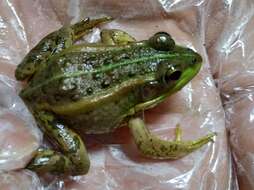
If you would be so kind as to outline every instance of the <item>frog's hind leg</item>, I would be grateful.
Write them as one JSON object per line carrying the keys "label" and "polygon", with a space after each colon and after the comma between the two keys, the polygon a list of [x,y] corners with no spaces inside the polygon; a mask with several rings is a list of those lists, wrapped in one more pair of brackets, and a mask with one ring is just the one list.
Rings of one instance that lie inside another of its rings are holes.
{"label": "frog's hind leg", "polygon": [[112,20],[112,17],[103,17],[96,19],[91,19],[87,18],[75,24],[68,26],[64,26],[58,30],[53,32],[46,36],[29,52],[18,66],[15,72],[15,76],[17,80],[29,80],[36,72],[39,68],[47,63],[49,58],[55,54],[59,53],[68,48],[72,46],[75,42],[77,40],[84,35],[90,32],[92,28],[104,22]]}
{"label": "frog's hind leg", "polygon": [[73,32],[73,40],[75,41],[82,37],[83,36],[88,33],[96,26],[102,23],[107,22],[113,20],[113,19],[114,18],[106,16],[108,17],[103,17],[96,19],[94,19],[86,18],[79,22],[71,26],[71,28]]}
{"label": "frog's hind leg", "polygon": [[77,134],[63,124],[58,121],[51,113],[40,112],[36,118],[39,123],[41,128],[52,141],[57,144],[62,153],[49,149],[42,148],[38,150],[35,156],[32,161],[28,164],[27,168],[40,173],[46,173],[48,172],[60,175],[66,175],[64,174],[73,175],[79,175],[86,174],[89,169],[90,163],[86,149],[82,140]]}
{"label": "frog's hind leg", "polygon": [[131,119],[129,122],[129,126],[130,128],[136,144],[138,148],[141,152],[145,156],[157,159],[177,159],[182,157],[198,149],[209,142],[213,141],[213,137],[217,134],[216,133],[212,133],[199,139],[192,141],[182,141],[181,138],[181,134],[182,132],[179,126],[176,127],[176,137],[174,141],[168,141],[160,139],[157,137],[149,133],[149,132],[145,126],[144,122],[140,119],[138,118],[134,118],[136,119]]}
{"label": "frog's hind leg", "polygon": [[136,41],[134,37],[133,37],[127,33],[121,30],[117,29],[103,29],[101,32],[101,41],[103,44],[110,45],[125,45],[129,43],[134,42]]}

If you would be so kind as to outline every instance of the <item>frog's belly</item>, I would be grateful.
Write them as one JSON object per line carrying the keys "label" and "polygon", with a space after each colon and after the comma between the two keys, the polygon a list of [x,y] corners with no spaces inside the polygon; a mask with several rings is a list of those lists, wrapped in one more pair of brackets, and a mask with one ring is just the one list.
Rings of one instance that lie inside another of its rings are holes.
{"label": "frog's belly", "polygon": [[74,115],[65,117],[63,117],[63,119],[68,126],[71,128],[82,133],[89,134],[97,134],[108,133],[113,131],[117,128],[123,125],[121,125],[124,121],[126,114],[130,108],[129,106],[123,106],[115,105],[115,103],[108,103],[107,105],[103,105],[96,109],[91,111]]}

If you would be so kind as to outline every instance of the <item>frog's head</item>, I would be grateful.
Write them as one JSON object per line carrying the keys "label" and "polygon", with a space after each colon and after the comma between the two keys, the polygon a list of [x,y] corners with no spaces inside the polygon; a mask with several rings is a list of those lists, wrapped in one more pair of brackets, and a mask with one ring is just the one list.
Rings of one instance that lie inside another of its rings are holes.
{"label": "frog's head", "polygon": [[164,32],[160,32],[152,36],[148,41],[149,46],[159,51],[159,55],[162,57],[157,65],[156,77],[156,81],[150,82],[150,84],[145,85],[144,88],[146,92],[144,94],[146,101],[157,99],[159,100],[157,103],[161,101],[172,94],[178,91],[188,83],[199,71],[201,67],[202,59],[200,55],[189,48],[183,47],[176,45],[174,41],[169,34]]}

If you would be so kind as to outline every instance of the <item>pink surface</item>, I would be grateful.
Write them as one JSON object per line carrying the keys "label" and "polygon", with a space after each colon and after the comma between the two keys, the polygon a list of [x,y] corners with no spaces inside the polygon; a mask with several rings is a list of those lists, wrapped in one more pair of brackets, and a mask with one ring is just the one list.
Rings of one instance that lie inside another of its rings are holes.
{"label": "pink surface", "polygon": [[[108,143],[97,143],[88,146],[92,167],[87,175],[62,179],[41,180],[50,190],[57,189],[88,189],[99,190],[103,189],[114,190],[170,189],[198,190],[228,190],[237,189],[236,182],[232,173],[231,155],[227,143],[224,112],[218,91],[215,86],[210,70],[210,65],[214,65],[213,59],[207,56],[205,46],[207,38],[211,47],[215,47],[215,39],[221,34],[216,31],[207,32],[206,24],[216,24],[225,12],[217,13],[224,9],[211,10],[212,4],[217,2],[195,0],[191,1],[122,1],[82,0],[78,1],[52,0],[21,1],[15,0],[2,0],[0,5],[0,81],[4,90],[0,92],[0,105],[4,107],[5,112],[0,120],[3,131],[4,144],[0,142],[0,147],[7,152],[11,152],[8,148],[9,143],[13,147],[12,152],[18,152],[18,154],[12,154],[13,163],[19,163],[14,168],[8,168],[6,163],[1,166],[8,169],[21,168],[32,156],[39,143],[39,133],[28,112],[16,94],[22,86],[14,80],[14,73],[15,67],[30,49],[45,35],[58,28],[63,24],[77,21],[86,16],[112,15],[116,20],[104,26],[108,28],[120,28],[130,33],[139,40],[146,39],[156,32],[161,31],[168,31],[178,43],[195,49],[202,54],[204,61],[202,69],[198,76],[176,94],[168,98],[166,102],[145,113],[144,119],[153,133],[165,139],[174,139],[174,127],[179,123],[182,127],[184,139],[195,139],[213,131],[218,133],[214,143],[210,143],[199,150],[181,159],[174,161],[157,161],[143,158],[138,152],[131,139],[127,129],[123,129],[103,139]],[[27,189],[32,188],[31,180],[26,177],[21,179],[16,174],[12,175],[15,180],[25,182]],[[206,13],[210,11],[218,20],[212,21],[208,19]],[[95,35],[89,35],[91,41],[97,39],[99,29],[95,29]],[[214,58],[217,52],[211,49],[210,53]],[[25,170],[17,171],[17,173],[23,174]],[[12,128],[14,132],[10,132]]]}

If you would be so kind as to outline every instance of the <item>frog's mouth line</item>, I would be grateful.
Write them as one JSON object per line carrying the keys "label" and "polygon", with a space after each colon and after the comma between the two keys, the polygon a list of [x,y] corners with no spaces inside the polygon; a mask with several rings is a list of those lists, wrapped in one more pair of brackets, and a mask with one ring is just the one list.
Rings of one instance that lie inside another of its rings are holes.
{"label": "frog's mouth line", "polygon": [[[183,71],[182,75],[179,80],[179,81],[175,86],[165,93],[158,97],[154,99],[150,102],[145,103],[150,106],[147,107],[151,108],[158,104],[162,102],[168,97],[172,94],[180,90],[189,82],[190,82],[192,78],[193,78],[197,75],[200,70],[202,65],[201,62],[199,63],[197,63],[191,67],[188,68],[184,71]],[[141,111],[139,110],[138,109],[139,107],[143,109],[143,106],[141,106],[137,105],[137,110],[135,111]]]}
{"label": "frog's mouth line", "polygon": [[196,76],[200,70],[202,65],[201,62],[199,63],[197,63],[191,67],[188,68],[184,71],[183,71],[182,75],[179,80],[179,81],[171,90],[166,93],[166,96],[170,96],[169,95],[174,93],[174,92],[178,91],[182,88]]}

